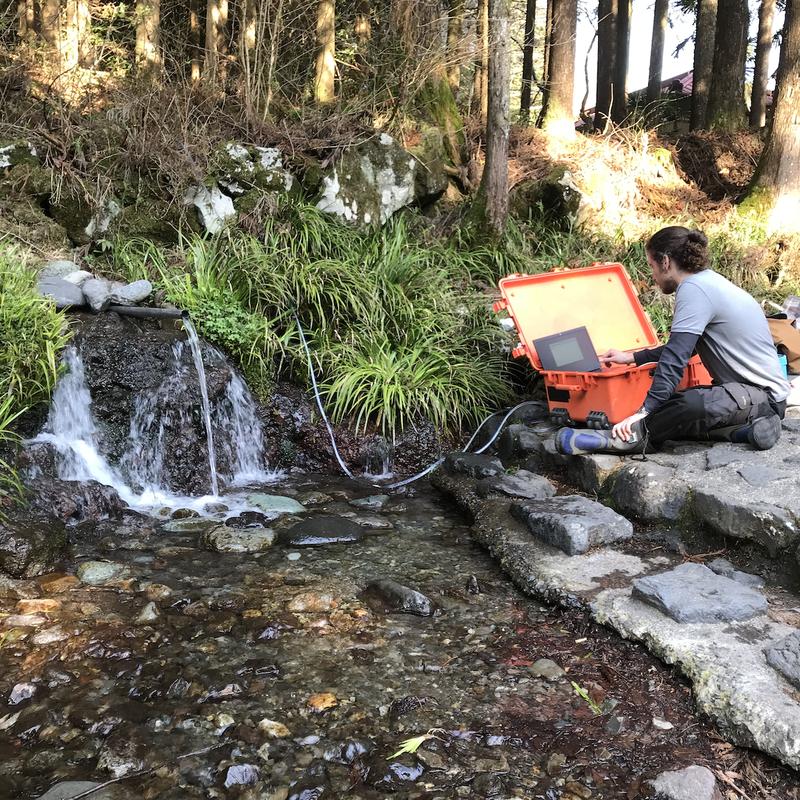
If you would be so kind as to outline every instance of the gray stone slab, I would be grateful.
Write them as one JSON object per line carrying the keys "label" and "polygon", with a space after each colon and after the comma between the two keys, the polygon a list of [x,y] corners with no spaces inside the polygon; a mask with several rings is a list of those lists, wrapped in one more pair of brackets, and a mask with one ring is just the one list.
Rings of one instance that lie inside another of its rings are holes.
{"label": "gray stone slab", "polygon": [[772,556],[796,543],[800,534],[795,515],[786,508],[768,503],[750,499],[738,492],[732,492],[729,487],[700,488],[696,487],[692,495],[691,510],[697,519],[719,533],[736,538],[753,540],[763,545]]}
{"label": "gray stone slab", "polygon": [[688,500],[687,486],[677,478],[676,470],[671,468],[648,462],[627,463],[615,473],[610,495],[614,507],[622,513],[633,516],[644,521],[676,520],[680,517]]}
{"label": "gray stone slab", "polygon": [[718,574],[703,565],[692,563],[685,563],[667,572],[638,579],[633,582],[633,597],[654,606],[678,622],[691,623],[747,620],[766,611],[768,606],[766,599],[757,591]]}
{"label": "gray stone slab", "polygon": [[782,472],[767,466],[756,464],[751,464],[740,467],[737,471],[740,476],[750,485],[758,488],[764,487],[778,479],[790,477],[789,472]]}
{"label": "gray stone slab", "polygon": [[796,687],[800,689],[800,631],[795,631],[773,645],[765,649],[765,655],[768,664],[783,675],[786,679]]}
{"label": "gray stone slab", "polygon": [[722,575],[744,585],[759,589],[765,585],[765,581],[759,576],[744,572],[736,569],[732,563],[725,559],[717,558],[707,564],[708,567],[717,574]]}
{"label": "gray stone slab", "polygon": [[712,470],[742,462],[746,457],[746,452],[743,446],[727,445],[717,445],[709,450],[706,454],[706,465],[708,470]]}
{"label": "gray stone slab", "polygon": [[449,473],[462,474],[475,478],[482,478],[498,476],[504,473],[504,468],[500,460],[495,457],[489,455],[458,452],[452,452],[446,457],[444,467]]}
{"label": "gray stone slab", "polygon": [[548,479],[540,475],[524,470],[519,470],[516,474],[483,479],[477,484],[476,489],[479,496],[486,497],[499,494],[511,497],[539,500],[553,497],[556,493],[556,488]]}
{"label": "gray stone slab", "polygon": [[530,531],[539,539],[564,551],[569,555],[585,553],[590,547],[624,540],[632,537],[633,529],[631,522],[604,505],[580,496],[560,496],[544,501],[532,501],[512,504],[511,513],[517,519],[525,523]]}
{"label": "gray stone slab", "polygon": [[652,783],[655,791],[657,800],[722,800],[722,796],[718,787],[714,774],[708,768],[700,766],[690,766],[680,770],[664,772],[658,775]]}
{"label": "gray stone slab", "polygon": [[39,294],[50,298],[54,301],[57,308],[78,307],[85,305],[85,298],[81,288],[58,277],[43,277],[39,279],[38,288]]}

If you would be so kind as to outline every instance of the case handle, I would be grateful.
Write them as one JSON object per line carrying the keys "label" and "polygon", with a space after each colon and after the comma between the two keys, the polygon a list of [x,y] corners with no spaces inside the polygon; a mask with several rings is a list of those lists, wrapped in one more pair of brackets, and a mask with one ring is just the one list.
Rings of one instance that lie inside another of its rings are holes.
{"label": "case handle", "polygon": [[551,386],[550,388],[558,390],[571,392],[576,391],[581,391],[584,387],[578,384],[557,383]]}

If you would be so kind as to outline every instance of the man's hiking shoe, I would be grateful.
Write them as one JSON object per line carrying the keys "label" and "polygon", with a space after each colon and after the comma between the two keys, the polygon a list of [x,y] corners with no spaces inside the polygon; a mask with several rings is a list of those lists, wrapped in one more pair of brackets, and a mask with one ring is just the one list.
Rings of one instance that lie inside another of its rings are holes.
{"label": "man's hiking shoe", "polygon": [[776,415],[769,415],[771,416],[760,417],[754,420],[750,425],[746,426],[743,432],[746,436],[746,441],[754,448],[760,450],[767,450],[772,448],[778,441],[780,437],[782,427],[780,418]]}
{"label": "man's hiking shoe", "polygon": [[625,454],[643,453],[643,444],[640,434],[635,431],[630,441],[626,442],[621,439],[612,437],[612,430],[576,429],[563,427],[556,433],[555,444],[558,452],[567,455],[575,455],[596,453]]}

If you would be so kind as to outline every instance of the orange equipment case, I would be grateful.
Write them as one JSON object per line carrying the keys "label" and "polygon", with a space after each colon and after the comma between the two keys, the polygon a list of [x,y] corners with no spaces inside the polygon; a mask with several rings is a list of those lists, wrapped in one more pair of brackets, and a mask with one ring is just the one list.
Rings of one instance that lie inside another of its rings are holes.
{"label": "orange equipment case", "polygon": [[[597,372],[543,371],[532,340],[581,326],[586,326],[598,355],[612,348],[631,351],[655,347],[659,344],[655,329],[638,300],[637,292],[623,266],[618,263],[595,263],[589,267],[534,275],[518,274],[505,277],[498,284],[503,299],[494,304],[494,312],[507,311],[520,337],[519,345],[511,352],[515,357],[527,355],[532,365],[543,374],[551,418],[561,424],[585,423],[590,427],[607,428],[631,415],[641,407],[651,384],[655,368],[653,364],[640,366],[614,365]],[[711,384],[711,378],[698,356],[693,356],[678,389]]]}

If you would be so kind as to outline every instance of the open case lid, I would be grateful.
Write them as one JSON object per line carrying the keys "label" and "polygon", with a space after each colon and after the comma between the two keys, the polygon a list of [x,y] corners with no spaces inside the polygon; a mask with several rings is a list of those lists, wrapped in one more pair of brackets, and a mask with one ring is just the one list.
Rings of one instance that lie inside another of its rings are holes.
{"label": "open case lid", "polygon": [[638,300],[637,292],[623,266],[618,263],[605,263],[579,269],[565,270],[533,275],[511,275],[500,280],[499,287],[503,299],[495,304],[495,311],[507,310],[514,322],[522,344],[534,364],[539,366],[540,362],[532,340],[585,325],[598,354],[610,349],[633,350],[656,346],[658,342],[656,331]]}

